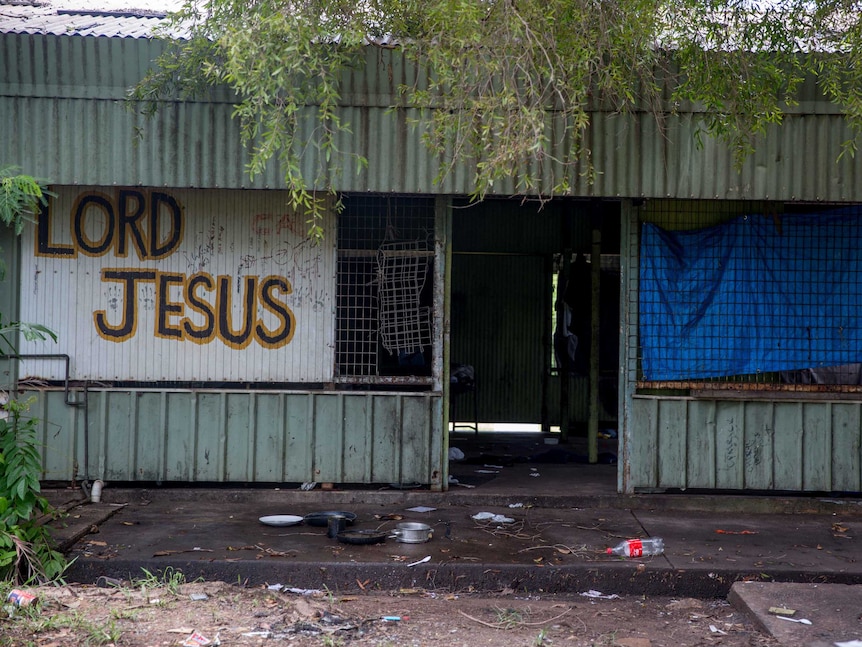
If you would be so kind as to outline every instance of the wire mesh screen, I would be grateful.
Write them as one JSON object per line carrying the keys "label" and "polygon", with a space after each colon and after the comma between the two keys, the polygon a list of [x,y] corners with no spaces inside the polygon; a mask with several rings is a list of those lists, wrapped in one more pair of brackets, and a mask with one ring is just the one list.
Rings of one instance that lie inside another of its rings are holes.
{"label": "wire mesh screen", "polygon": [[862,206],[832,205],[653,201],[640,208],[638,329],[639,377],[647,385],[689,386],[698,382],[713,387],[727,383],[794,390],[809,390],[811,385],[841,390],[862,384],[862,327],[858,313],[862,300]]}
{"label": "wire mesh screen", "polygon": [[336,362],[338,377],[411,376],[430,376],[430,356],[433,289],[434,221],[434,198],[411,197],[349,196],[344,199],[344,211],[339,215],[336,323]]}

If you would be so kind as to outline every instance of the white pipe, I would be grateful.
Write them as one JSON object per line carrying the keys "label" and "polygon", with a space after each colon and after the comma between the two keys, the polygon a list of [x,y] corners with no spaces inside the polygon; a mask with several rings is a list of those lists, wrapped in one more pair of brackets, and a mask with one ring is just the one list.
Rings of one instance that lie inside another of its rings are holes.
{"label": "white pipe", "polygon": [[92,483],[91,490],[91,502],[96,503],[100,502],[102,489],[105,485],[102,480],[97,480]]}

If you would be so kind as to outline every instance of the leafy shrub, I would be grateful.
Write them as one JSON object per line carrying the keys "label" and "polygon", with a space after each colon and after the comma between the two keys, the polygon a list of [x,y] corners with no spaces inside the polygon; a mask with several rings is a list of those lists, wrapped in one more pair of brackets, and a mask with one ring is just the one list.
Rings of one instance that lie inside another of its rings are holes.
{"label": "leafy shrub", "polygon": [[35,420],[24,416],[30,403],[12,400],[3,407],[7,417],[0,419],[0,578],[18,583],[33,582],[43,583],[60,579],[67,566],[65,557],[55,549],[48,528],[39,522],[41,516],[57,514],[41,493],[40,481],[41,465]]}

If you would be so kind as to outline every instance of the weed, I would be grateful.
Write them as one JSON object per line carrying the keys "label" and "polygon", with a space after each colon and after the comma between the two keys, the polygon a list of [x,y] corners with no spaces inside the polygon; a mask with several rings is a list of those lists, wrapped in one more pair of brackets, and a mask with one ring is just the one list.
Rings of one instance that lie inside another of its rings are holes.
{"label": "weed", "polygon": [[608,634],[605,634],[599,637],[597,642],[592,642],[592,647],[612,647],[617,645],[616,638],[616,633],[615,631]]}
{"label": "weed", "polygon": [[496,608],[496,623],[503,629],[512,629],[523,623],[524,617],[522,613],[513,609],[504,609]]}
{"label": "weed", "polygon": [[111,612],[111,618],[118,620],[126,620],[134,622],[138,620],[139,612],[138,610],[130,609],[112,609]]}
{"label": "weed", "polygon": [[547,629],[541,629],[538,634],[534,642],[535,647],[543,647],[545,644],[545,640],[547,636]]}
{"label": "weed", "polygon": [[106,645],[115,644],[120,640],[122,633],[113,619],[103,623],[92,622],[77,612],[62,614],[43,616],[37,614],[21,615],[18,621],[27,628],[28,632],[34,634],[56,631],[62,629],[69,629],[86,637],[83,644],[89,647],[100,647]]}
{"label": "weed", "polygon": [[[37,521],[40,515],[58,515],[56,511],[41,494],[39,479],[42,470],[36,419],[24,416],[33,399],[25,401],[10,400],[2,406],[6,416],[0,420],[0,580],[10,580],[15,583],[48,582],[62,581],[62,577],[69,565],[64,556],[54,548],[49,530]],[[2,338],[2,324],[0,324],[0,338]]]}
{"label": "weed", "polygon": [[186,583],[186,576],[180,571],[168,566],[158,575],[144,568],[140,569],[144,572],[144,577],[134,580],[132,584],[144,590],[150,589],[164,588],[172,595],[178,595],[180,586]]}

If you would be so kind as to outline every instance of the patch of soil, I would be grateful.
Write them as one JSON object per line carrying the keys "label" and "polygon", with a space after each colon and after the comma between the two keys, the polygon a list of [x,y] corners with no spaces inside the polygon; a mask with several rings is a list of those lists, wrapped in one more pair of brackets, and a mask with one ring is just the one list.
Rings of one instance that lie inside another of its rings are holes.
{"label": "patch of soil", "polygon": [[765,636],[723,600],[622,597],[592,598],[583,596],[519,597],[509,590],[498,595],[466,595],[415,589],[387,593],[362,589],[369,585],[360,582],[355,593],[347,594],[268,587],[252,588],[221,582],[200,582],[150,588],[138,582],[103,588],[75,584],[56,587],[36,587],[37,602],[29,608],[17,609],[7,604],[0,619],[0,645],[52,647],[114,645],[121,647],[152,647],[217,644],[226,646],[277,645],[328,647],[355,645],[381,647],[476,647],[483,645],[541,646],[546,645],[626,647],[676,647],[698,645],[773,647],[779,643]]}

